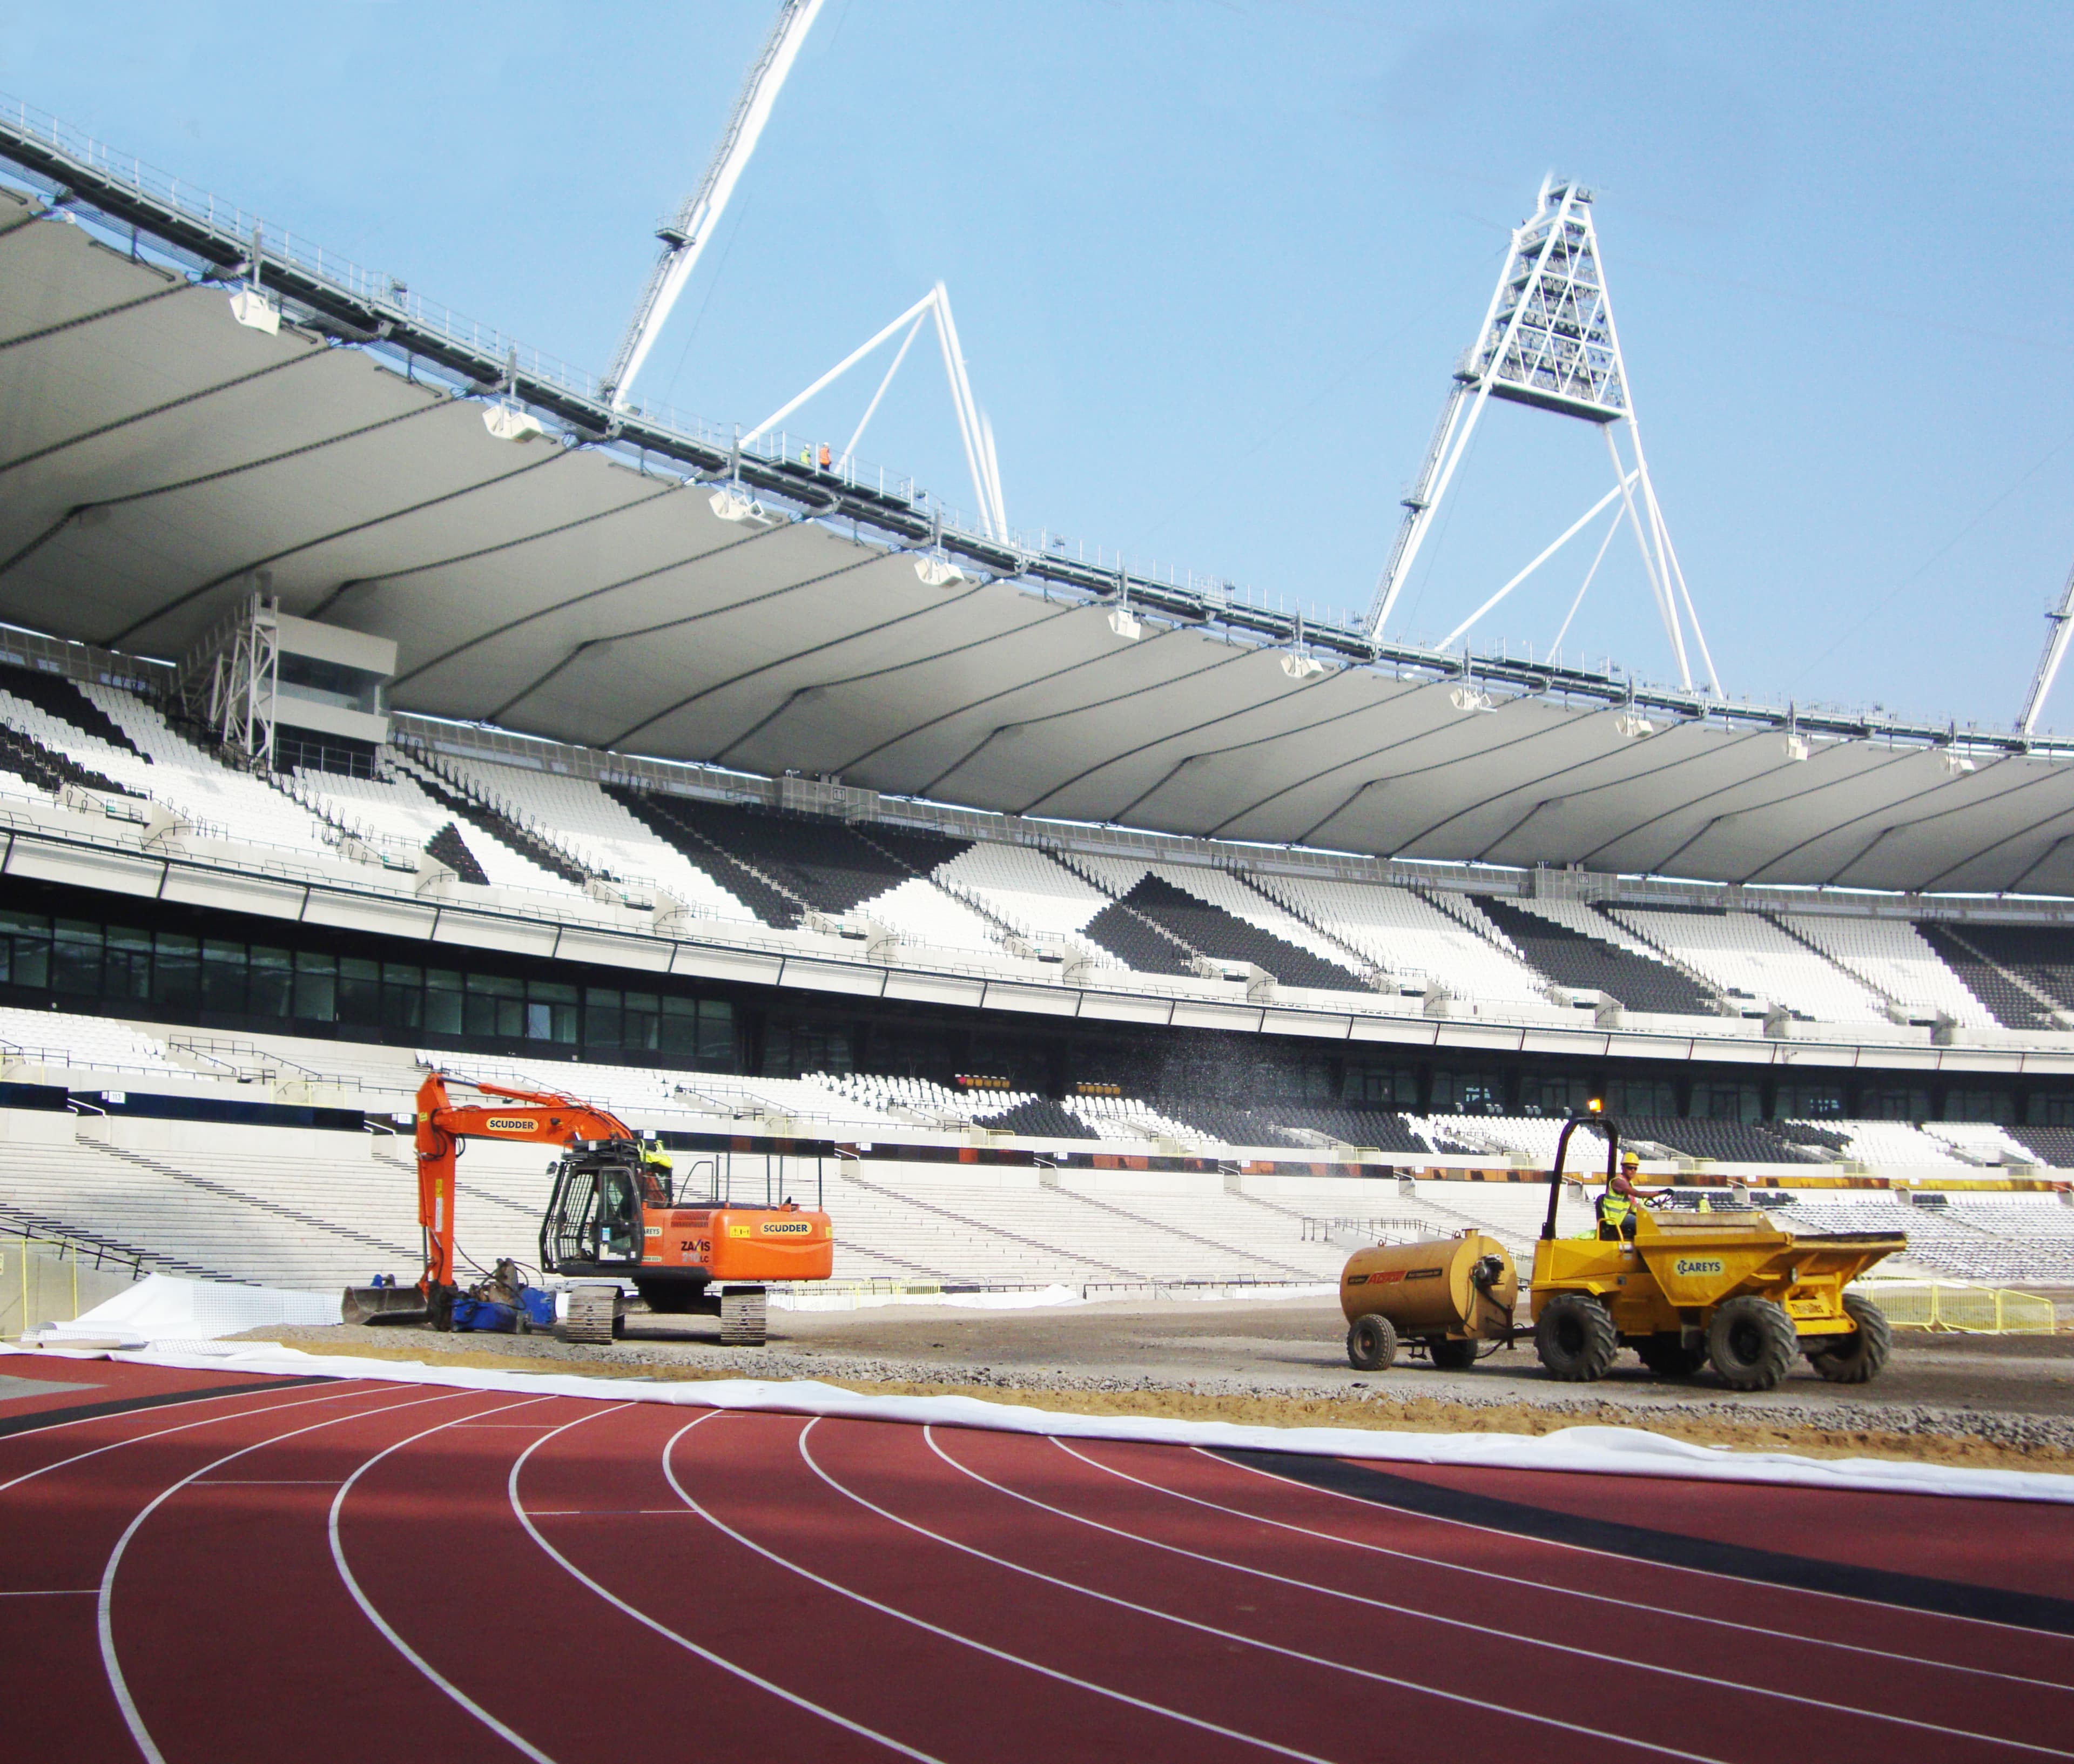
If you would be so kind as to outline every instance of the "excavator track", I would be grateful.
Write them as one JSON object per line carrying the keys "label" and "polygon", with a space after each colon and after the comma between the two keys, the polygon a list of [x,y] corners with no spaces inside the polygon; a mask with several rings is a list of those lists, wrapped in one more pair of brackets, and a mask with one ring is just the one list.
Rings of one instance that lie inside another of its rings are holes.
{"label": "excavator track", "polygon": [[766,1340],[766,1293],[762,1287],[729,1288],[722,1293],[721,1339],[723,1345],[764,1345]]}
{"label": "excavator track", "polygon": [[621,1289],[615,1285],[591,1284],[568,1287],[566,1313],[556,1332],[565,1341],[609,1345],[618,1332],[622,1301]]}

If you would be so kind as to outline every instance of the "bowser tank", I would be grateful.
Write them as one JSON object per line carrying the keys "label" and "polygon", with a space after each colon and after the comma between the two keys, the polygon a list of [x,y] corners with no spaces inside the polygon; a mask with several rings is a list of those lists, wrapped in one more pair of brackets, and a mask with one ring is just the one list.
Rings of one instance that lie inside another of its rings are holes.
{"label": "bowser tank", "polygon": [[1458,1370],[1474,1363],[1481,1341],[1510,1339],[1518,1279],[1511,1258],[1499,1241],[1472,1228],[1454,1237],[1355,1250],[1342,1270],[1340,1293],[1342,1312],[1349,1320],[1348,1352],[1350,1365],[1364,1371],[1385,1369],[1393,1362],[1402,1341],[1421,1341],[1434,1366]]}

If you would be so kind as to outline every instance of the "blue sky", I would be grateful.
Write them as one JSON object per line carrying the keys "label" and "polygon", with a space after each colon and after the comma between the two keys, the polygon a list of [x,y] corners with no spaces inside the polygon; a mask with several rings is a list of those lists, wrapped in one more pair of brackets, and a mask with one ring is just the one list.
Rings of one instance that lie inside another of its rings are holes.
{"label": "blue sky", "polygon": [[[639,390],[717,423],[755,422],[943,278],[951,290],[976,391],[995,425],[1010,518],[1150,562],[1209,572],[1302,607],[1365,609],[1459,352],[1471,341],[1513,225],[1550,167],[1589,184],[1652,472],[1729,691],[2006,726],[2020,701],[2074,548],[2074,336],[2059,305],[2074,283],[2074,10],[2062,6],[1424,5],[1275,0],[828,0],[757,158]],[[0,3],[0,89],[576,364],[605,366],[653,254],[652,227],[695,184],[773,9],[762,1],[320,0],[299,6]],[[1393,633],[1436,638],[1590,504],[1610,480],[1600,439],[1574,422],[1494,408]],[[860,453],[971,506],[939,367],[918,346]],[[1625,537],[1593,589],[1568,650],[1670,680],[1669,649]],[[1477,630],[1478,644],[1543,653],[1592,552],[1574,547]],[[869,374],[832,390],[801,422],[841,445],[875,383]],[[2047,721],[2074,729],[2074,680]]]}

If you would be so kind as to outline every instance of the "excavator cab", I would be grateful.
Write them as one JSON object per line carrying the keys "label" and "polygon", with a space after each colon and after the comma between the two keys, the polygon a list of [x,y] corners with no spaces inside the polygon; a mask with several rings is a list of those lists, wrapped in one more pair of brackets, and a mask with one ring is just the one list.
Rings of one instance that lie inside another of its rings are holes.
{"label": "excavator cab", "polygon": [[615,1141],[580,1142],[571,1147],[555,1168],[555,1184],[542,1225],[540,1247],[543,1267],[557,1271],[602,1274],[638,1266],[644,1258],[646,1207],[667,1208],[671,1198],[660,1177],[644,1163],[637,1142]]}

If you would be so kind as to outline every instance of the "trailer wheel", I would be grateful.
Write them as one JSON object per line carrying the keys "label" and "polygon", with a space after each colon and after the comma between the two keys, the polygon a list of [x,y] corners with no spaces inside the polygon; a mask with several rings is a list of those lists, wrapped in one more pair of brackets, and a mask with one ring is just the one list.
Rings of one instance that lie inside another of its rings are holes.
{"label": "trailer wheel", "polygon": [[1436,1369],[1457,1371],[1467,1369],[1473,1366],[1477,1358],[1478,1342],[1471,1339],[1456,1340],[1445,1337],[1431,1337],[1426,1343],[1431,1364]]}
{"label": "trailer wheel", "polygon": [[1770,1390],[1781,1382],[1799,1353],[1798,1339],[1791,1318],[1779,1303],[1754,1295],[1746,1295],[1729,1300],[1717,1310],[1708,1332],[1708,1357],[1714,1369],[1732,1389],[1747,1391]]}
{"label": "trailer wheel", "polygon": [[1596,1299],[1582,1294],[1565,1292],[1556,1295],[1544,1306],[1535,1331],[1537,1356],[1551,1376],[1562,1382],[1597,1382],[1609,1369],[1618,1349],[1618,1336],[1609,1313]]}
{"label": "trailer wheel", "polygon": [[1663,1332],[1642,1338],[1637,1345],[1637,1352],[1646,1368],[1660,1378],[1685,1378],[1697,1373],[1706,1363],[1707,1355],[1704,1347],[1685,1345],[1679,1332]]}
{"label": "trailer wheel", "polygon": [[1399,1345],[1396,1330],[1386,1317],[1371,1312],[1357,1319],[1350,1328],[1347,1337],[1347,1353],[1350,1365],[1356,1369],[1369,1372],[1388,1369],[1394,1361]]}
{"label": "trailer wheel", "polygon": [[1810,1362],[1820,1377],[1830,1382],[1849,1384],[1867,1383],[1880,1374],[1891,1353],[1891,1323],[1872,1299],[1848,1291],[1842,1295],[1842,1307],[1857,1326],[1853,1335],[1841,1338],[1823,1338],[1837,1344],[1809,1353]]}

